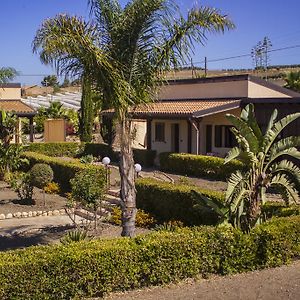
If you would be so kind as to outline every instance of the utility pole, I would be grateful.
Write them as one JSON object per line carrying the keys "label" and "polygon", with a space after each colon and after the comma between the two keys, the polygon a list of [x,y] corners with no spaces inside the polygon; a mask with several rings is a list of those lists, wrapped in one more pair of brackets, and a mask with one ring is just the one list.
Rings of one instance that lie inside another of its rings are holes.
{"label": "utility pole", "polygon": [[205,57],[205,74],[204,74],[206,78],[207,76],[207,57]]}

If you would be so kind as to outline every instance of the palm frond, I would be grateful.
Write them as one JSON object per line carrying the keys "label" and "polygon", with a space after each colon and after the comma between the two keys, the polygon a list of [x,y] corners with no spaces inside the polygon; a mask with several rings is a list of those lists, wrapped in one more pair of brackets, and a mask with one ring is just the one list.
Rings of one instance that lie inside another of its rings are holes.
{"label": "palm frond", "polygon": [[300,168],[292,162],[287,160],[283,160],[278,163],[272,165],[271,170],[270,170],[272,174],[283,173],[284,173],[289,176],[291,176],[299,185],[300,183]]}
{"label": "palm frond", "polygon": [[247,122],[238,117],[234,115],[228,114],[226,114],[226,118],[232,123],[239,132],[240,135],[244,137],[244,139],[246,139],[249,145],[249,150],[252,152],[256,153],[259,151],[260,147],[259,148],[260,144],[259,141],[251,127],[247,124]]}
{"label": "palm frond", "polygon": [[299,201],[299,195],[297,190],[293,184],[290,180],[285,174],[281,174],[279,173],[273,177],[270,183],[270,187],[271,186],[277,187],[278,190],[281,194],[285,202],[290,203],[290,201],[294,201],[296,203],[300,202]]}
{"label": "palm frond", "polygon": [[268,131],[266,131],[264,138],[263,147],[265,152],[267,153],[274,142],[275,140],[285,127],[295,120],[300,117],[300,113],[296,113],[288,115],[275,123],[273,125]]}

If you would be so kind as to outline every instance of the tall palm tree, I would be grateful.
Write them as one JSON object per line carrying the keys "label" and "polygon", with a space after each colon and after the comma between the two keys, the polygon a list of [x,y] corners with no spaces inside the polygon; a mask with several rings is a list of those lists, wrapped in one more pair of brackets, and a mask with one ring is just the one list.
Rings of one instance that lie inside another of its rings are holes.
{"label": "tall palm tree", "polygon": [[250,104],[243,109],[240,118],[230,114],[225,116],[233,125],[232,131],[237,139],[238,146],[231,149],[225,159],[225,164],[233,159],[237,159],[244,163],[246,167],[246,171],[238,171],[232,174],[228,181],[228,186],[226,194],[226,200],[230,207],[231,218],[236,226],[240,227],[243,220],[242,226],[247,231],[256,224],[261,221],[261,207],[266,201],[266,192],[268,188],[273,187],[277,189],[286,203],[293,201],[299,204],[299,192],[296,188],[300,186],[300,169],[291,159],[300,159],[300,153],[297,149],[300,145],[300,136],[292,136],[281,139],[279,137],[285,127],[295,120],[300,117],[300,113],[291,114],[277,121],[277,112],[276,108],[272,114],[265,132],[261,131],[254,114],[254,105]]}
{"label": "tall palm tree", "polygon": [[[226,15],[222,15],[218,10],[206,7],[195,8],[189,11],[185,19],[171,1],[165,0],[132,0],[123,9],[118,0],[89,0],[91,11],[91,22],[86,22],[79,18],[62,15],[45,21],[37,33],[33,43],[33,50],[39,53],[43,63],[53,63],[59,71],[66,73],[81,73],[87,81],[88,90],[95,85],[102,94],[104,104],[115,109],[115,116],[121,128],[120,139],[120,163],[122,212],[123,236],[134,236],[136,206],[135,202],[136,194],[134,178],[134,166],[131,142],[131,134],[130,109],[136,105],[151,102],[155,97],[156,89],[162,84],[164,72],[172,68],[176,68],[186,61],[193,49],[193,44],[197,42],[205,44],[207,33],[218,33],[235,27]],[[83,105],[88,105],[86,101],[81,101]]]}
{"label": "tall palm tree", "polygon": [[14,79],[14,77],[18,74],[16,70],[15,69],[10,67],[6,68],[2,67],[1,69],[0,67],[0,84],[2,84],[8,82],[10,80]]}

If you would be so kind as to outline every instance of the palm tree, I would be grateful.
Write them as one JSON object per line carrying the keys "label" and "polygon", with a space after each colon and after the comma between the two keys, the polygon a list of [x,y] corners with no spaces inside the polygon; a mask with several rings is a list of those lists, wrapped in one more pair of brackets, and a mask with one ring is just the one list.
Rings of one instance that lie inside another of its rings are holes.
{"label": "palm tree", "polygon": [[300,71],[295,71],[297,72],[292,72],[288,73],[288,74],[285,79],[286,82],[285,87],[295,91],[298,92],[300,92]]}
{"label": "palm tree", "polygon": [[287,205],[290,201],[299,202],[299,192],[297,189],[300,183],[300,168],[293,163],[290,159],[300,159],[300,153],[297,149],[300,145],[300,136],[292,136],[280,139],[280,135],[285,127],[295,120],[300,117],[300,113],[291,114],[277,121],[277,110],[275,109],[270,118],[266,131],[263,133],[260,128],[255,117],[254,110],[254,105],[250,104],[243,109],[240,118],[230,114],[225,115],[233,125],[232,131],[235,136],[238,143],[237,147],[232,148],[225,159],[225,164],[236,158],[246,165],[246,171],[238,171],[232,174],[228,181],[228,186],[226,194],[226,199],[227,203],[230,207],[231,218],[236,226],[242,226],[244,230],[248,230],[262,220],[261,217],[261,207],[266,201],[266,193],[267,189],[272,187],[278,190]]}
{"label": "palm tree", "polygon": [[2,84],[8,82],[10,80],[14,79],[14,77],[18,74],[16,70],[13,68],[9,68],[11,67],[6,68],[2,67],[4,68],[0,68],[0,84]]}
{"label": "palm tree", "polygon": [[[38,31],[33,43],[33,50],[39,53],[43,63],[53,63],[59,71],[66,73],[81,74],[85,80],[85,86],[88,95],[94,85],[103,96],[103,104],[114,109],[116,118],[121,128],[120,139],[120,162],[121,188],[123,236],[134,236],[136,208],[135,200],[136,194],[134,178],[134,166],[131,142],[131,133],[130,110],[136,105],[151,102],[155,97],[156,89],[162,84],[164,72],[185,62],[189,56],[195,42],[205,43],[207,33],[218,33],[234,27],[226,15],[222,15],[218,10],[205,7],[191,9],[185,19],[174,7],[174,3],[164,0],[132,0],[123,9],[117,0],[89,0],[92,20],[88,23],[79,18],[60,15],[52,19],[46,20]],[[82,112],[89,102],[82,99]]]}

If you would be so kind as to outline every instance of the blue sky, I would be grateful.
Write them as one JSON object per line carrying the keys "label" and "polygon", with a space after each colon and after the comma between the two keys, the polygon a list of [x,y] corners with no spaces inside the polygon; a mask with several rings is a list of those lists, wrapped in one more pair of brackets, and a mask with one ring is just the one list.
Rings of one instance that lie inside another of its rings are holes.
{"label": "blue sky", "polygon": [[[177,0],[183,14],[195,4],[205,5],[218,8],[225,14],[229,15],[236,25],[236,29],[221,35],[209,35],[205,47],[196,46],[193,62],[202,62],[205,56],[210,60],[250,53],[252,47],[265,36],[269,37],[273,44],[273,49],[291,46],[300,45],[300,20],[299,16],[300,6],[300,0],[275,0],[250,0],[246,1],[240,0],[205,0],[201,1],[185,0]],[[52,17],[59,13],[68,13],[74,15],[88,16],[87,0],[2,0],[0,12],[0,34],[1,38],[0,51],[0,66],[10,66],[15,68],[24,75],[16,79],[23,84],[39,84],[44,75],[56,73],[51,67],[42,65],[37,55],[31,53],[31,43],[37,29],[45,18]],[[271,64],[300,64],[300,47],[292,49],[271,53]],[[208,69],[241,68],[252,68],[251,56],[242,58],[208,63]],[[122,5],[127,0],[121,0]]]}

